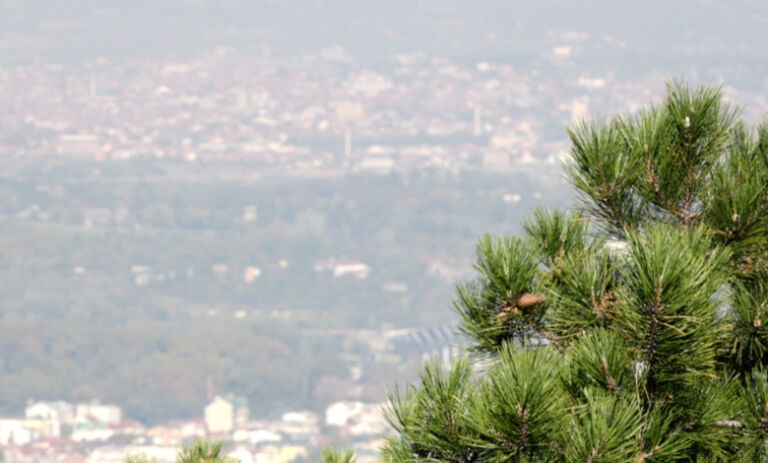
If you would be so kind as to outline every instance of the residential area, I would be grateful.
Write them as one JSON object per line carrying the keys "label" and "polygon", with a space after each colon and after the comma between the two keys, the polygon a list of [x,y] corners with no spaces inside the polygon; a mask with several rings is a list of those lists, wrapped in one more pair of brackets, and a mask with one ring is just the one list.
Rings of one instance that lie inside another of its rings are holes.
{"label": "residential area", "polygon": [[229,395],[214,397],[203,409],[200,418],[189,420],[176,420],[152,427],[124,416],[119,406],[109,404],[30,401],[23,417],[0,417],[0,448],[5,463],[122,463],[129,455],[144,455],[159,463],[173,462],[179,447],[199,439],[220,440],[224,442],[224,452],[244,463],[283,463],[309,461],[319,447],[330,442],[326,435],[333,434],[338,441],[345,442],[361,456],[360,461],[365,462],[377,452],[382,437],[388,430],[380,405],[349,401],[335,402],[328,406],[324,415],[301,410],[287,412],[277,419],[265,420],[250,416],[247,401],[240,397]]}

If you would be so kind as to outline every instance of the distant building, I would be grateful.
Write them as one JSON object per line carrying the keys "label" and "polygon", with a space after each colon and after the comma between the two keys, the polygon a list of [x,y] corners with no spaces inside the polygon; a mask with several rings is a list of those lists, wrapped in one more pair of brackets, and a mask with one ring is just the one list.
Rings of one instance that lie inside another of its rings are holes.
{"label": "distant building", "polygon": [[282,421],[285,423],[297,424],[306,425],[312,425],[317,424],[318,420],[317,416],[313,413],[308,411],[290,411],[292,412],[287,412],[282,415]]}
{"label": "distant building", "polygon": [[228,434],[236,428],[242,428],[248,423],[249,417],[249,410],[246,398],[231,395],[225,396],[217,396],[204,408],[204,418],[206,429],[209,434]]}
{"label": "distant building", "polygon": [[34,432],[26,428],[24,419],[6,418],[4,419],[0,419],[0,445],[6,446],[11,445],[24,445],[34,440],[36,436]]}
{"label": "distant building", "polygon": [[37,435],[45,437],[52,437],[56,438],[61,437],[61,422],[57,420],[53,420],[37,418],[27,418],[24,423],[25,428],[33,432]]}
{"label": "distant building", "polygon": [[120,407],[113,405],[94,403],[82,403],[76,405],[75,421],[79,423],[99,423],[107,425],[116,425],[122,421],[122,411]]}
{"label": "distant building", "polygon": [[316,261],[313,267],[316,272],[322,272],[326,271],[331,273],[336,278],[347,276],[350,276],[359,279],[366,279],[370,272],[370,267],[366,264],[357,260],[351,259],[338,259],[333,258],[325,260]]}
{"label": "distant building", "polygon": [[45,443],[20,446],[14,446],[3,448],[3,463],[86,463],[85,457],[69,449],[57,448]]}
{"label": "distant building", "polygon": [[308,456],[308,452],[304,447],[296,445],[277,446],[272,445],[260,447],[254,454],[254,463],[287,463],[292,462],[300,458],[306,459]]}
{"label": "distant building", "polygon": [[356,262],[352,261],[350,262],[341,262],[336,265],[333,270],[333,274],[335,278],[346,276],[348,275],[358,279],[366,279],[371,269],[367,265],[361,262]]}
{"label": "distant building", "polygon": [[253,430],[245,429],[241,429],[234,432],[233,439],[236,442],[246,442],[252,445],[258,445],[271,442],[279,442],[283,440],[282,436],[278,433],[267,429],[257,429]]}
{"label": "distant building", "polygon": [[220,396],[216,396],[211,403],[206,406],[204,410],[204,418],[207,430],[211,434],[230,433],[234,427],[234,407],[232,403]]}
{"label": "distant building", "polygon": [[72,157],[79,157],[93,159],[101,154],[101,144],[98,136],[90,134],[62,134],[59,138],[56,150],[60,154]]}
{"label": "distant building", "polygon": [[243,281],[246,283],[253,283],[260,276],[262,272],[260,268],[255,266],[248,266],[244,269],[243,276]]}
{"label": "distant building", "polygon": [[33,418],[47,420],[56,420],[63,424],[70,424],[74,422],[75,416],[75,408],[72,404],[62,401],[48,402],[41,401],[37,402],[30,402],[25,410],[25,416],[28,420]]}
{"label": "distant building", "polygon": [[141,455],[146,456],[149,461],[153,461],[159,463],[172,463],[176,461],[176,455],[178,448],[174,446],[140,445],[119,446],[113,445],[101,445],[93,448],[88,455],[85,463],[125,463],[127,456],[137,456]]}
{"label": "distant building", "polygon": [[115,430],[111,429],[108,425],[98,422],[78,422],[75,426],[71,436],[70,437],[72,441],[79,442],[91,442],[106,441],[116,434]]}
{"label": "distant building", "polygon": [[362,409],[363,404],[360,402],[336,402],[327,407],[325,415],[325,424],[331,426],[342,426],[346,425],[349,419],[353,416],[359,413]]}
{"label": "distant building", "polygon": [[362,170],[375,172],[383,174],[391,172],[395,165],[395,161],[392,157],[380,156],[375,157],[368,157],[361,160],[357,163],[357,167]]}
{"label": "distant building", "polygon": [[155,445],[166,446],[176,446],[181,444],[182,442],[189,441],[206,436],[206,432],[204,420],[200,419],[194,420],[175,420],[168,423],[150,428],[145,434],[151,438],[151,442]]}
{"label": "distant building", "polygon": [[244,446],[236,446],[236,447],[226,452],[226,456],[230,457],[242,463],[255,463],[254,456],[248,448]]}
{"label": "distant building", "polygon": [[357,436],[366,435],[377,435],[385,432],[387,427],[380,404],[368,404],[360,402],[347,402],[343,401],[334,403],[327,407],[325,419],[326,425],[330,426],[343,427],[352,434]]}

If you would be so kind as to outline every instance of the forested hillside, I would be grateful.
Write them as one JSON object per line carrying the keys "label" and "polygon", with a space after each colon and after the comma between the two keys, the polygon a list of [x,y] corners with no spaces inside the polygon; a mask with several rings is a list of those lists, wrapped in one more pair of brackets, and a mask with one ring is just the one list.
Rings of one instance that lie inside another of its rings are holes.
{"label": "forested hillside", "polygon": [[[451,320],[447,313],[451,284],[467,272],[475,236],[482,230],[514,230],[520,213],[530,207],[536,193],[551,202],[563,201],[558,192],[513,175],[423,173],[351,176],[321,179],[257,178],[245,167],[169,165],[158,163],[62,163],[25,164],[20,161],[0,181],[0,348],[5,354],[0,369],[0,410],[18,413],[28,399],[100,399],[125,405],[129,416],[148,421],[199,415],[210,383],[218,391],[251,396],[254,413],[267,414],[291,407],[322,407],[329,380],[348,378],[350,365],[339,359],[342,352],[366,356],[366,347],[334,338],[303,334],[308,330],[432,326]],[[367,265],[369,274],[340,276],[315,266],[334,257]]]}

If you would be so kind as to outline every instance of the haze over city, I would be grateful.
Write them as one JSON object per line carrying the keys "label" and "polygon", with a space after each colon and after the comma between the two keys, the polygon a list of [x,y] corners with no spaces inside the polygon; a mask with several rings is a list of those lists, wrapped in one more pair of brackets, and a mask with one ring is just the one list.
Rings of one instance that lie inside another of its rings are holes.
{"label": "haze over city", "polygon": [[426,358],[449,363],[462,349],[451,302],[455,284],[473,278],[474,246],[484,232],[515,233],[535,206],[567,207],[576,197],[559,172],[571,149],[566,128],[578,120],[632,112],[659,99],[669,78],[718,85],[749,122],[761,121],[768,109],[768,3],[757,1],[423,1],[0,0],[0,347],[0,445],[5,463],[122,462],[128,454],[145,453],[160,462],[173,461],[178,446],[202,435],[225,440],[227,451],[244,462],[317,461],[320,447],[338,445],[356,449],[360,461],[375,461],[381,435],[388,429],[379,409],[391,388],[414,378]]}

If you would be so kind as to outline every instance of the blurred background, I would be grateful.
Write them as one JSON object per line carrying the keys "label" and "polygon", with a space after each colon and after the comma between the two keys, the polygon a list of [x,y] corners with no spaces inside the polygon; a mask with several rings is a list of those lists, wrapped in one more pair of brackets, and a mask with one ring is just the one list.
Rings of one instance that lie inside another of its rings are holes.
{"label": "blurred background", "polygon": [[454,283],[471,279],[474,244],[482,233],[517,233],[525,216],[537,205],[565,207],[575,200],[558,167],[570,149],[565,127],[577,120],[633,111],[660,98],[668,78],[722,85],[724,93],[755,124],[768,109],[768,3],[760,1],[680,1],[338,0],[0,0],[0,446],[8,463],[121,461],[127,453],[138,451],[173,460],[173,447],[200,434],[223,438],[242,461],[311,461],[318,447],[333,444],[355,446],[363,459],[374,455],[379,432],[387,429],[377,410],[392,385],[412,379],[426,357],[448,362],[459,352],[451,300]]}

